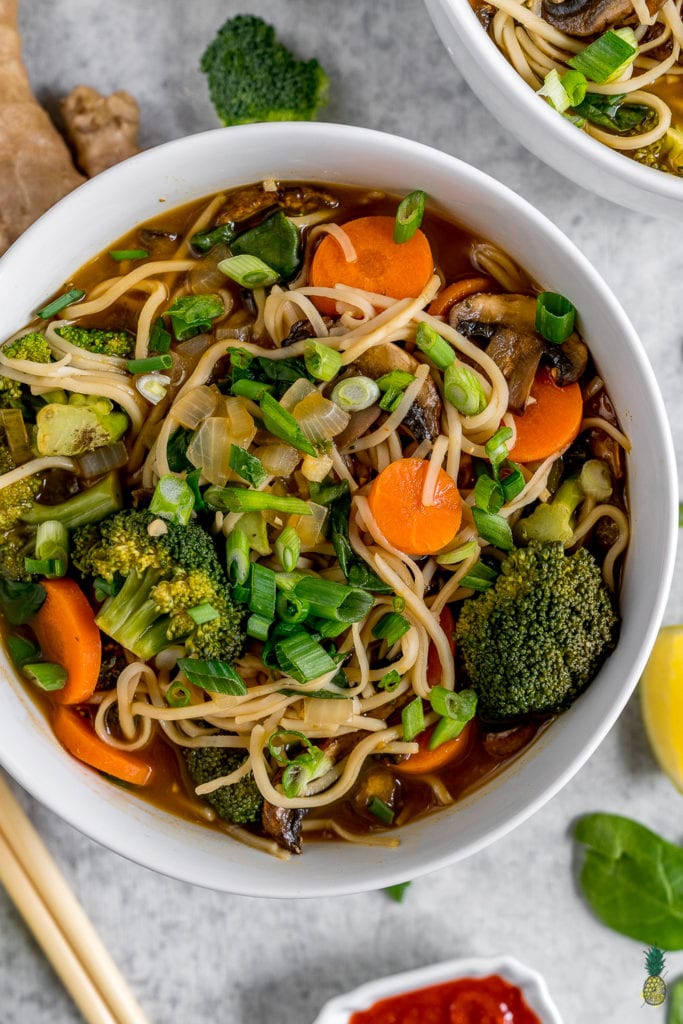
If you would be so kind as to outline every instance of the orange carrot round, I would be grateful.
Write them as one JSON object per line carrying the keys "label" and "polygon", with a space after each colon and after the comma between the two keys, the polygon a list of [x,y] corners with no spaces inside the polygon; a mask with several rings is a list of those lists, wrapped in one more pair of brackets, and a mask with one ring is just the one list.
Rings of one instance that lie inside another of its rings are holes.
{"label": "orange carrot round", "polygon": [[89,721],[78,713],[75,709],[63,706],[55,706],[51,718],[54,734],[61,744],[72,756],[98,770],[125,782],[135,785],[143,786],[149,782],[153,770],[151,765],[139,756],[109,746],[98,737]]}
{"label": "orange carrot round", "polygon": [[[338,241],[331,234],[324,237],[315,252],[311,266],[310,284],[319,287],[333,287],[338,283],[399,299],[418,296],[433,274],[434,263],[430,245],[422,231],[418,229],[407,242],[397,243],[393,241],[394,218],[386,216],[368,216],[348,222],[342,226],[355,249],[356,259],[348,262]],[[331,299],[316,297],[312,299],[321,312],[332,315],[336,314],[336,303]]]}
{"label": "orange carrot round", "polygon": [[446,315],[452,306],[473,294],[484,292],[498,291],[499,287],[494,279],[490,277],[482,276],[456,281],[442,290],[431,303],[428,309],[430,315],[439,316]]}
{"label": "orange carrot round", "polygon": [[537,374],[531,389],[530,396],[532,400],[521,415],[513,414],[516,430],[516,441],[509,454],[513,460],[521,463],[543,460],[571,443],[578,434],[583,414],[583,403],[579,385],[575,383],[560,387],[555,382],[549,370],[543,367]]}
{"label": "orange carrot round", "polygon": [[419,748],[418,752],[408,756],[408,758],[395,766],[397,772],[407,775],[425,774],[437,771],[456,760],[462,758],[468,751],[473,734],[473,722],[468,722],[458,736],[442,744],[432,751],[428,748],[435,725],[424,731],[416,738]]}
{"label": "orange carrot round", "polygon": [[407,458],[390,463],[374,480],[368,496],[370,509],[380,529],[390,544],[409,555],[425,555],[437,552],[452,540],[460,526],[462,509],[460,496],[454,481],[444,470],[439,469],[432,505],[423,505],[422,497],[429,464],[426,460]]}
{"label": "orange carrot round", "polygon": [[41,581],[47,595],[43,604],[30,623],[46,660],[62,665],[68,673],[64,689],[52,693],[52,699],[61,704],[75,704],[88,700],[96,688],[101,664],[101,638],[94,614],[86,597],[77,584],[68,578]]}

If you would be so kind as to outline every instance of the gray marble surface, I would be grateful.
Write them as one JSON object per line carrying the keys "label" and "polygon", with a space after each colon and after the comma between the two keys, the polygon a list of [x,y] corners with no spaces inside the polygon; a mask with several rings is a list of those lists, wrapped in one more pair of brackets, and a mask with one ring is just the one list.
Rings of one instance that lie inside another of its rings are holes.
{"label": "gray marble surface", "polygon": [[[665,1021],[664,1011],[641,1006],[642,945],[611,933],[592,918],[577,893],[569,830],[576,815],[598,809],[629,814],[675,841],[683,841],[683,799],[658,771],[644,739],[636,697],[585,769],[547,806],[509,836],[470,860],[417,881],[400,907],[381,893],[309,902],[250,900],[196,889],[152,873],[100,848],[22,794],[22,800],[154,1024],[310,1024],[325,999],[376,976],[459,955],[512,954],[544,973],[567,1024],[630,1024]],[[300,55],[317,55],[331,76],[331,98],[326,118],[399,133],[466,159],[532,201],[579,245],[621,300],[639,332],[660,380],[679,453],[683,458],[681,281],[683,257],[679,226],[625,211],[573,186],[527,154],[492,119],[465,86],[441,46],[419,0],[193,0],[21,0],[26,61],[38,96],[48,106],[81,80],[105,91],[126,87],[136,95],[142,109],[145,146],[217,125],[197,63],[204,46],[226,16],[247,11],[266,16]],[[80,1019],[11,904],[0,891],[0,1021],[4,1024],[72,1024]],[[683,617],[683,582],[672,593],[666,618],[673,623]],[[669,981],[683,972],[683,953],[669,956]]]}

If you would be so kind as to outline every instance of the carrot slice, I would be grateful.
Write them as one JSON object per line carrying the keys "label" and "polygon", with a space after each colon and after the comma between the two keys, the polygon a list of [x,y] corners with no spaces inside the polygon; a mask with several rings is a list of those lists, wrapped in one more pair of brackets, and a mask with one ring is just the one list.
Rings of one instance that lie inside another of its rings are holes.
{"label": "carrot slice", "polygon": [[426,730],[416,738],[419,748],[418,752],[409,756],[406,760],[395,765],[395,770],[401,774],[410,775],[424,774],[437,771],[456,760],[462,758],[468,751],[473,735],[474,726],[472,720],[464,726],[462,731],[457,737],[442,744],[433,750],[429,750],[429,744],[435,725]]}
{"label": "carrot slice", "polygon": [[560,387],[555,382],[549,370],[543,367],[537,374],[530,392],[531,401],[521,415],[513,414],[517,433],[515,443],[510,453],[511,458],[521,463],[542,460],[568,445],[578,435],[583,414],[583,403],[579,385],[575,383]]}
{"label": "carrot slice", "polygon": [[[432,686],[440,684],[442,680],[442,668],[436,647],[433,642],[430,642],[428,650],[427,667],[426,675],[428,684]],[[439,622],[447,638],[452,655],[455,656],[455,620],[450,606],[446,605],[442,610],[439,617]]]}
{"label": "carrot slice", "polygon": [[67,680],[63,689],[52,694],[52,699],[61,704],[74,704],[88,700],[96,688],[101,664],[101,638],[94,614],[86,597],[77,584],[69,578],[41,581],[48,597],[30,623],[46,660],[58,663],[68,671]]}
{"label": "carrot slice", "polygon": [[441,291],[430,304],[428,311],[430,315],[439,316],[447,314],[454,304],[461,301],[471,295],[481,292],[490,292],[500,290],[498,284],[493,278],[484,276],[466,279],[454,282]]}
{"label": "carrot slice", "polygon": [[423,505],[422,498],[425,480],[429,467],[428,460],[405,458],[391,463],[374,480],[368,495],[370,509],[380,529],[391,545],[408,554],[421,555],[436,553],[453,539],[460,525],[462,509],[460,496],[454,481],[444,470],[439,469],[432,505]]}
{"label": "carrot slice", "polygon": [[[333,287],[338,283],[399,299],[418,296],[433,274],[434,262],[429,242],[419,228],[408,241],[400,244],[393,241],[394,218],[385,216],[370,216],[354,220],[342,225],[355,250],[356,260],[348,262],[338,241],[331,234],[324,237],[315,252],[311,266],[310,284],[319,287]],[[331,298],[311,297],[321,312],[332,315],[336,314],[336,304]]]}
{"label": "carrot slice", "polygon": [[65,749],[77,759],[104,773],[131,784],[142,786],[149,782],[153,770],[152,765],[141,758],[124,751],[109,746],[98,737],[89,721],[72,708],[57,705],[52,712],[52,726],[56,737]]}

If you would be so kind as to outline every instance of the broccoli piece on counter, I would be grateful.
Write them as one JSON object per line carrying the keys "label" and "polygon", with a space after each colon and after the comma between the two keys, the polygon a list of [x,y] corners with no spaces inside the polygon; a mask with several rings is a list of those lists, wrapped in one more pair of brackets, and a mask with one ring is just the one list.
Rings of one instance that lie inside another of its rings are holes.
{"label": "broccoli piece on counter", "polygon": [[274,28],[258,16],[238,15],[225,22],[202,56],[201,68],[207,76],[211,100],[220,119],[227,125],[267,121],[312,120],[327,100],[328,77],[316,59],[302,61],[295,58],[276,38]]}
{"label": "broccoli piece on counter", "polygon": [[485,720],[502,721],[524,715],[556,711],[567,707],[591,681],[616,644],[619,620],[597,562],[585,547],[566,555],[561,543],[543,544],[534,543],[512,552],[503,563],[501,574],[487,592],[465,601],[456,626],[456,642],[471,685],[479,696],[478,711]]}
{"label": "broccoli piece on counter", "polygon": [[[242,612],[229,597],[229,586],[210,536],[197,524],[178,525],[159,518],[147,510],[127,510],[115,513],[98,523],[74,530],[72,560],[77,569],[86,576],[121,585],[119,591],[104,602],[97,617],[99,629],[145,661],[172,644],[182,643],[188,655],[203,659],[231,662],[241,651],[244,640],[241,624]],[[196,623],[189,612],[201,605],[208,605],[217,614],[208,621]]]}
{"label": "broccoli piece on counter", "polygon": [[[204,799],[212,806],[220,817],[233,824],[240,825],[255,823],[260,820],[264,801],[255,781],[252,771],[232,785],[223,786],[211,793],[205,795]],[[194,784],[198,786],[229,774],[239,768],[246,756],[246,752],[232,749],[209,747],[198,747],[185,749],[185,758],[188,772]]]}
{"label": "broccoli piece on counter", "polygon": [[123,358],[127,358],[133,353],[135,345],[135,337],[126,330],[107,330],[96,328],[88,328],[76,325],[68,325],[57,329],[56,333],[67,342],[92,353]]}

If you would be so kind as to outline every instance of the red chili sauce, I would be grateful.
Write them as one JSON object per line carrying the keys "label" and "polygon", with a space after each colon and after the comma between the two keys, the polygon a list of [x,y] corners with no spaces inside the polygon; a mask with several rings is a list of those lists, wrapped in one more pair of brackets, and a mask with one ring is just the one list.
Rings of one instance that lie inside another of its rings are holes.
{"label": "red chili sauce", "polygon": [[381,1000],[368,1009],[353,1014],[348,1024],[541,1024],[539,1018],[528,1006],[520,989],[496,975],[482,978],[466,978],[429,987]]}

